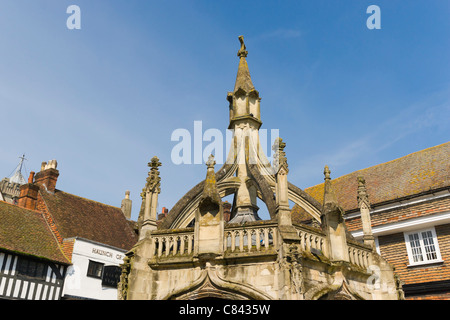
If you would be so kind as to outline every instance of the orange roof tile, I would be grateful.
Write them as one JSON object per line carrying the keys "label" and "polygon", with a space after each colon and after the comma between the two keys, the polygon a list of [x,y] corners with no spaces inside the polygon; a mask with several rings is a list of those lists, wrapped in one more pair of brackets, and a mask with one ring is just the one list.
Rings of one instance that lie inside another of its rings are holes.
{"label": "orange roof tile", "polygon": [[1,201],[0,202],[0,248],[20,254],[32,255],[44,259],[65,264],[70,264],[70,261],[65,257],[60,248],[58,243],[52,233],[41,213],[36,211],[26,209]]}
{"label": "orange roof tile", "polygon": [[116,247],[122,249],[129,250],[138,240],[137,235],[123,214],[120,208],[104,204],[67,193],[59,190],[55,190],[54,194],[46,192],[43,188],[40,193],[54,221],[61,236],[65,238],[80,237]]}
{"label": "orange roof tile", "polygon": [[[366,186],[369,199],[372,205],[407,197],[422,193],[430,190],[434,190],[450,186],[450,141],[443,144],[416,152],[394,160],[348,174],[331,180],[332,185],[338,201],[345,211],[353,210],[358,208],[357,199],[358,176],[363,176],[366,181]],[[318,201],[323,202],[324,183],[312,187],[306,188],[305,191]]]}

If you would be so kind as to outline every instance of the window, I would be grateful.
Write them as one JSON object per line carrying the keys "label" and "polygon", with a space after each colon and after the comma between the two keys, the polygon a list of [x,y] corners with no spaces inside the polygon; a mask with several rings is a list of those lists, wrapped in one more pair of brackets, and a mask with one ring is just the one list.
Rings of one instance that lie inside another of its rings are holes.
{"label": "window", "polygon": [[404,234],[409,258],[410,265],[416,265],[437,262],[442,262],[441,258],[438,245],[436,234],[434,228],[430,229],[406,233]]}
{"label": "window", "polygon": [[17,269],[17,274],[23,276],[33,278],[39,280],[45,280],[47,273],[47,265],[41,262],[27,258],[18,256]]}
{"label": "window", "polygon": [[120,267],[116,266],[105,266],[104,269],[102,281],[102,285],[104,286],[117,288],[117,286],[120,280],[121,272],[122,271]]}
{"label": "window", "polygon": [[104,264],[102,263],[97,262],[89,260],[89,264],[87,274],[87,276],[97,278],[101,278]]}

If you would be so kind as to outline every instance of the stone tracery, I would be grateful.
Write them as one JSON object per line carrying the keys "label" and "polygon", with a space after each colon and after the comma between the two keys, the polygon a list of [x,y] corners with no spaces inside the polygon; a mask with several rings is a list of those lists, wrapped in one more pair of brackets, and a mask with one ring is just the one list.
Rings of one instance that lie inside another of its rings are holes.
{"label": "stone tracery", "polygon": [[[286,143],[279,137],[273,147],[276,152],[273,165],[261,149],[259,130],[262,124],[261,119],[259,92],[254,88],[246,59],[248,53],[242,36],[240,36],[239,64],[234,91],[227,94],[230,112],[229,129],[233,129],[234,134],[226,162],[217,172],[214,168],[215,162],[212,155],[208,160],[206,177],[179,200],[159,226],[156,223],[156,206],[160,187],[159,168],[161,164],[155,156],[149,164],[151,169],[142,195],[143,199],[140,216],[140,240],[127,255],[127,261],[133,261],[132,265],[124,263],[121,286],[123,299],[186,299],[223,296],[232,299],[297,299],[320,298],[326,292],[328,298],[396,299],[399,295],[371,290],[363,281],[371,276],[365,269],[371,264],[383,264],[383,280],[395,287],[394,292],[401,291],[396,284],[393,272],[371,246],[357,243],[347,235],[342,209],[337,202],[332,189],[330,170],[325,166],[324,204],[318,203],[299,188],[288,182],[288,167],[285,149]],[[289,200],[298,205],[316,221],[312,226],[292,224]],[[221,198],[234,193],[231,220],[225,224]],[[271,220],[262,221],[258,215],[257,197],[267,205]],[[366,258],[362,262],[354,256]],[[189,226],[194,219],[194,227]],[[361,198],[364,192],[360,189]]]}

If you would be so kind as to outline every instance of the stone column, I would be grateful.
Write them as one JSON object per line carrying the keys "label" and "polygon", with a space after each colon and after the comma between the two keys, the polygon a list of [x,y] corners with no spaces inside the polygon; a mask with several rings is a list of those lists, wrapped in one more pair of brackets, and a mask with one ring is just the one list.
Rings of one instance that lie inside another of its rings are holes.
{"label": "stone column", "polygon": [[200,200],[198,209],[196,213],[194,241],[194,255],[200,258],[214,258],[212,257],[223,255],[224,249],[224,224],[222,203],[217,188],[214,169],[215,162],[212,154],[207,162],[207,173],[203,192]]}
{"label": "stone column", "polygon": [[358,180],[358,186],[357,195],[358,205],[360,209],[361,218],[363,233],[363,242],[366,244],[371,246],[374,251],[375,249],[375,239],[372,232],[370,212],[370,204],[367,192],[365,183],[365,179],[361,176],[357,178]]}
{"label": "stone column", "polygon": [[331,183],[330,171],[327,165],[325,166],[324,173],[325,177],[324,190],[324,196],[323,211],[321,217],[322,223],[322,227],[327,236],[330,259],[334,261],[349,261],[349,257],[347,243],[345,225],[343,217],[344,212],[342,208],[338,205]]}
{"label": "stone column", "polygon": [[288,183],[287,174],[289,173],[286,155],[284,149],[286,145],[279,137],[275,142],[272,148],[275,152],[274,161],[274,168],[276,173],[275,177],[276,181],[276,211],[279,233],[284,242],[297,242],[301,240],[292,224],[291,210],[289,206],[288,191]]}
{"label": "stone column", "polygon": [[160,184],[159,169],[157,168],[161,166],[158,157],[153,157],[148,165],[151,169],[148,176],[146,186],[144,187],[143,194],[145,203],[144,208],[144,213],[142,221],[142,225],[139,234],[139,239],[142,240],[146,235],[148,231],[155,230],[157,229],[157,208],[158,196],[160,192]]}

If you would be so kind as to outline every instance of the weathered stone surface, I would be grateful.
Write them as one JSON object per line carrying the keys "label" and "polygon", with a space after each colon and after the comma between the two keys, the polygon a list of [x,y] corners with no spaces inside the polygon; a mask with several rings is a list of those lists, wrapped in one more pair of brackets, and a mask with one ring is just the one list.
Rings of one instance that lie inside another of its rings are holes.
{"label": "weathered stone surface", "polygon": [[[391,266],[368,245],[356,241],[348,235],[343,217],[343,210],[337,202],[331,186],[329,169],[325,169],[324,201],[322,205],[300,189],[287,181],[288,167],[282,139],[278,141],[279,152],[275,169],[268,164],[265,155],[251,152],[259,143],[258,131],[261,124],[259,109],[259,94],[254,88],[246,62],[247,50],[241,36],[241,47],[238,54],[240,60],[234,92],[228,94],[227,98],[230,103],[230,127],[236,130],[227,163],[216,173],[212,156],[208,161],[206,179],[199,183],[177,202],[157,230],[148,230],[126,257],[119,287],[119,298],[130,300],[190,299],[213,298],[225,299],[292,300],[317,299],[402,299],[402,291]],[[292,223],[288,201],[293,200],[314,218],[320,228]],[[250,210],[254,219],[239,219],[224,223],[222,197],[234,193],[235,197],[232,208],[237,216]],[[268,208],[271,219],[266,221],[256,219],[252,210],[257,210],[256,196],[260,197]],[[185,228],[186,224],[195,217],[194,228]],[[383,285],[374,286],[374,279]]]}

